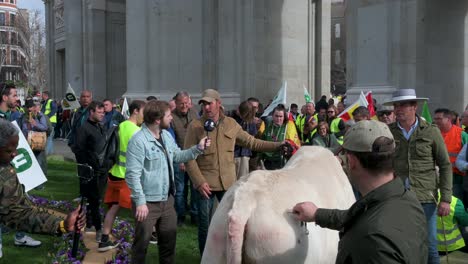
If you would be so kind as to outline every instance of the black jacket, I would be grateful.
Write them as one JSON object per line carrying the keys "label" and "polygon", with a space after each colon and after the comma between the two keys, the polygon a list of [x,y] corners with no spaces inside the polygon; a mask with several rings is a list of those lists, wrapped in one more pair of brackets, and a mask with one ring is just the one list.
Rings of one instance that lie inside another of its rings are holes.
{"label": "black jacket", "polygon": [[77,129],[75,152],[77,162],[81,164],[87,164],[91,166],[96,172],[101,170],[99,163],[98,155],[103,152],[106,142],[106,131],[101,124],[92,121],[88,119],[82,126]]}
{"label": "black jacket", "polygon": [[377,188],[359,200],[348,210],[340,210],[318,209],[316,215],[316,225],[340,231],[340,239],[336,263],[419,263],[423,264],[427,263],[428,252],[427,239],[427,228],[426,219],[422,208],[414,193],[405,189],[399,177]]}

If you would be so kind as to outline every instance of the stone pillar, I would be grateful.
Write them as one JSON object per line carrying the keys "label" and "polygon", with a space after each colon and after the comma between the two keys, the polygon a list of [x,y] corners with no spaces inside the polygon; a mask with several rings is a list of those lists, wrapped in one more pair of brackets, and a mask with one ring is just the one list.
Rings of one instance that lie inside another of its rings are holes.
{"label": "stone pillar", "polygon": [[149,1],[144,4],[133,4],[127,1],[127,37],[128,87],[132,89],[125,94],[130,97],[145,97],[149,95],[154,95],[164,100],[168,100],[174,96],[176,91],[185,90],[192,94],[200,94],[203,89],[202,47],[203,43],[202,36],[202,11],[203,5],[201,0],[192,1]]}
{"label": "stone pillar", "polygon": [[84,12],[87,19],[84,21],[85,28],[85,32],[84,34],[87,52],[85,53],[84,62],[84,69],[86,76],[84,83],[85,88],[93,91],[93,97],[97,100],[102,100],[107,97],[106,70],[106,51],[109,44],[106,41],[106,0],[95,0],[87,2]]}
{"label": "stone pillar", "polygon": [[150,77],[149,72],[149,64],[148,60],[149,56],[148,41],[148,36],[150,33],[148,29],[148,18],[150,10],[149,10],[149,2],[145,1],[136,4],[130,1],[127,1],[126,10],[126,32],[127,30],[126,38],[127,46],[126,50],[127,54],[127,91],[124,96],[133,97],[131,98],[138,97],[142,98],[149,88],[148,81]]}
{"label": "stone pillar", "polygon": [[74,0],[72,1],[64,1],[64,11],[65,27],[66,43],[65,54],[67,63],[66,64],[66,80],[72,87],[75,91],[77,93],[84,89],[83,84],[84,75],[83,68],[83,28],[82,19],[83,15],[82,10],[82,1]]}
{"label": "stone pillar", "polygon": [[331,86],[330,66],[331,50],[331,34],[330,30],[331,26],[331,1],[327,0],[321,0],[316,2],[316,14],[317,18],[316,31],[316,51],[315,55],[317,56],[315,66],[315,72],[316,74],[314,92],[316,102],[322,95],[329,95]]}
{"label": "stone pillar", "polygon": [[390,96],[392,92],[396,89],[396,85],[392,68],[392,53],[399,49],[398,45],[400,36],[399,32],[399,9],[400,1],[365,1],[347,1],[347,36],[347,89],[348,99],[347,103],[353,103],[362,91],[372,90],[373,96],[379,103],[384,98]]}

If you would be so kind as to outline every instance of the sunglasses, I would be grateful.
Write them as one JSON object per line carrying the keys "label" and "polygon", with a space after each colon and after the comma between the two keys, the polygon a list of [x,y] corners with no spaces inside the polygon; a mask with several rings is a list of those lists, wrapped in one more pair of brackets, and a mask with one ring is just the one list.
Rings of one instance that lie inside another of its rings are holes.
{"label": "sunglasses", "polygon": [[378,116],[382,116],[386,115],[387,116],[391,115],[392,111],[381,111],[383,112],[379,112],[378,115]]}
{"label": "sunglasses", "polygon": [[334,111],[327,111],[327,113],[334,113]]}

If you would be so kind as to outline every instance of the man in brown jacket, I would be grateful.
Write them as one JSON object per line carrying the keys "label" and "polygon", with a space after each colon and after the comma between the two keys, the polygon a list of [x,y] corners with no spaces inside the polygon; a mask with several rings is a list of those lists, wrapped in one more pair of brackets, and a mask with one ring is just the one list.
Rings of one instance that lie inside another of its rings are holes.
{"label": "man in brown jacket", "polygon": [[[180,149],[184,149],[184,142],[189,123],[193,120],[197,119],[198,115],[194,109],[190,108],[190,95],[184,91],[179,91],[174,97],[176,107],[172,112],[173,119],[171,125],[176,136],[176,142]],[[189,177],[186,171],[184,162],[173,165],[174,170],[175,186],[176,190],[175,195],[175,208],[177,215],[177,225],[180,226],[184,224],[185,220],[185,209],[187,202],[188,187]],[[198,215],[198,206],[197,202],[199,199],[199,194],[193,187],[189,190],[191,194],[190,199],[191,223],[197,223]]]}
{"label": "man in brown jacket", "polygon": [[199,214],[198,237],[200,254],[202,255],[204,249],[215,196],[220,201],[227,190],[236,180],[234,157],[233,153],[235,144],[257,151],[272,151],[279,150],[283,144],[282,142],[269,142],[257,139],[250,135],[233,119],[224,115],[221,108],[221,99],[219,94],[216,90],[208,89],[203,92],[202,98],[198,101],[202,106],[203,115],[200,119],[194,120],[189,124],[184,143],[185,148],[198,143],[200,139],[206,136],[204,128],[204,122],[208,119],[212,119],[216,125],[213,131],[209,132],[208,136],[211,138],[212,144],[195,160],[189,161],[186,168],[195,188],[200,192],[201,198],[199,204]]}

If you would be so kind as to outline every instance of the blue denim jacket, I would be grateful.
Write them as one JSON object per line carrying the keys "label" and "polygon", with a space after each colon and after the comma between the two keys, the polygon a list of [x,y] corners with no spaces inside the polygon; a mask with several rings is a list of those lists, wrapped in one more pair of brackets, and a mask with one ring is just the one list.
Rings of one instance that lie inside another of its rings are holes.
{"label": "blue denim jacket", "polygon": [[204,151],[198,149],[196,145],[186,150],[181,150],[177,145],[175,141],[168,131],[162,129],[161,136],[169,156],[171,166],[168,169],[168,164],[162,146],[154,137],[145,124],[143,124],[142,129],[133,135],[129,142],[126,154],[126,174],[125,179],[131,191],[131,197],[133,202],[137,206],[150,202],[167,201],[170,186],[168,174],[173,178],[173,162],[177,163],[186,162],[194,159]]}

